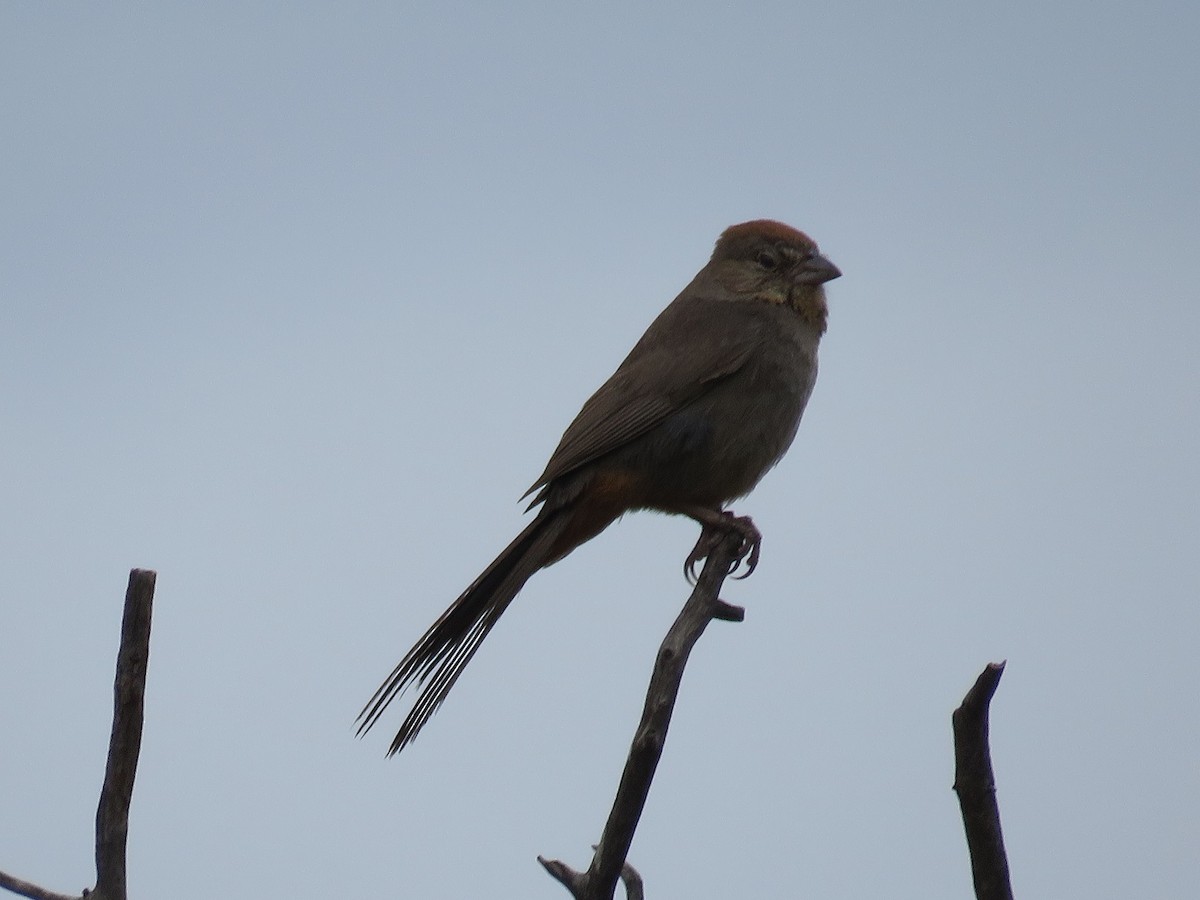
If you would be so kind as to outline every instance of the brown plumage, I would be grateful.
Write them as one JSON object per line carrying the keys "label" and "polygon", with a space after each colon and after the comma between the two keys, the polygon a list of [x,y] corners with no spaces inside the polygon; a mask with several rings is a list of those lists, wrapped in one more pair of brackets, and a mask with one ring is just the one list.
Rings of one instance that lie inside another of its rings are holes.
{"label": "brown plumage", "polygon": [[827,309],[823,284],[841,275],[805,234],[779,222],[760,220],[733,226],[721,234],[709,263],[655,320],[616,371],[586,403],[566,431],[543,473],[526,494],[537,492],[530,508],[541,506],[533,520],[439,618],[404,657],[359,715],[359,734],[372,728],[392,700],[413,684],[420,692],[390,747],[390,756],[411,742],[442,701],[500,616],[533,572],[561,559],[629,510],[650,509],[692,517],[702,525],[702,536],[686,562],[689,569],[705,556],[718,530],[730,528],[742,533],[747,575],[756,565],[760,535],[748,518],[732,518],[723,505],[749,492],[790,446],[817,375],[817,347],[826,326]]}

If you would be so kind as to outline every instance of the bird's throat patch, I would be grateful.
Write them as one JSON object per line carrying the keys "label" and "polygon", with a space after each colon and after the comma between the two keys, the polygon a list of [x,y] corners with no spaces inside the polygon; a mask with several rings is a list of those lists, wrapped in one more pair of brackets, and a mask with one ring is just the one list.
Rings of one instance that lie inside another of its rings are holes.
{"label": "bird's throat patch", "polygon": [[827,326],[828,308],[825,297],[825,293],[823,287],[799,286],[788,290],[772,287],[758,291],[754,296],[756,300],[777,305],[786,306],[794,310],[803,320],[816,327],[823,335]]}

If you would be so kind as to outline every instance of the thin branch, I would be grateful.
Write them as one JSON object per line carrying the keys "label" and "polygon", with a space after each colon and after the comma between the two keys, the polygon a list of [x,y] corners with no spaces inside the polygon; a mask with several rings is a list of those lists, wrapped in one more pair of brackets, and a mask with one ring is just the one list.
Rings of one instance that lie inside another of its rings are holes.
{"label": "thin branch", "polygon": [[744,610],[726,603],[717,597],[744,538],[739,535],[733,532],[711,551],[695,588],[660,646],[648,689],[642,717],[634,737],[613,805],[591,863],[586,872],[579,873],[560,861],[538,858],[543,867],[570,891],[575,900],[612,900],[618,879],[623,875],[629,900],[639,900],[643,895],[640,875],[626,864],[626,858],[660,758],[686,663],[692,648],[711,620],[742,621]]}
{"label": "thin branch", "polygon": [[24,897],[31,898],[31,900],[81,900],[79,896],[61,894],[47,890],[37,885],[24,881],[0,871],[0,887]]}
{"label": "thin branch", "polygon": [[1004,847],[988,738],[988,720],[989,706],[1005,667],[1004,662],[987,665],[952,716],[956,765],[954,788],[959,798],[970,855],[975,892],[977,900],[1013,900],[1007,859]]}
{"label": "thin branch", "polygon": [[[156,573],[149,570],[133,569],[130,574],[125,602],[114,686],[114,715],[105,775],[97,811],[95,853],[97,879],[95,891],[84,891],[82,896],[91,900],[126,900],[126,846],[129,810],[139,754],[143,721],[143,705],[149,650],[152,605]],[[0,886],[32,900],[77,900],[74,896],[58,894],[0,872]]]}
{"label": "thin branch", "polygon": [[[559,860],[549,860],[539,855],[537,859],[550,874],[574,892],[584,874],[576,872]],[[626,900],[644,900],[644,887],[643,880],[638,870],[626,861],[621,868],[620,879],[626,889]],[[597,849],[597,845],[592,845],[593,852]]]}
{"label": "thin branch", "polygon": [[620,876],[621,880],[625,887],[627,900],[644,900],[643,880],[639,872],[630,863],[626,862],[622,866]]}
{"label": "thin branch", "polygon": [[114,715],[105,775],[96,816],[96,894],[103,900],[126,900],[126,848],[129,810],[139,756],[143,722],[144,695],[149,655],[152,605],[156,576],[154,571],[137,569],[131,571],[126,597],[114,689]]}

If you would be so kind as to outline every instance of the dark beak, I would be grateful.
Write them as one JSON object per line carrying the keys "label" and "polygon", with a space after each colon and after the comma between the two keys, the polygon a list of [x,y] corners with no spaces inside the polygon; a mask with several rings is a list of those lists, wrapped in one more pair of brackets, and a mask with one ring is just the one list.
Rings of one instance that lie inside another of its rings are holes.
{"label": "dark beak", "polygon": [[835,265],[822,255],[815,254],[804,261],[794,277],[794,281],[799,284],[812,285],[819,285],[839,277],[843,274]]}

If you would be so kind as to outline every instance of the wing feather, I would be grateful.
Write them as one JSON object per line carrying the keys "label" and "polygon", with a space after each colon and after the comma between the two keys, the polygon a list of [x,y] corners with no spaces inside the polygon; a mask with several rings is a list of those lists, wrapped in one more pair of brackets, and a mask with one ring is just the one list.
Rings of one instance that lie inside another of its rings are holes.
{"label": "wing feather", "polygon": [[737,371],[746,363],[759,339],[758,328],[748,328],[743,310],[739,319],[723,322],[731,310],[728,301],[672,303],[655,321],[614,374],[589,399],[566,431],[540,478],[530,487],[525,496],[643,435],[703,395],[713,383]]}

